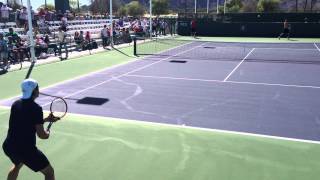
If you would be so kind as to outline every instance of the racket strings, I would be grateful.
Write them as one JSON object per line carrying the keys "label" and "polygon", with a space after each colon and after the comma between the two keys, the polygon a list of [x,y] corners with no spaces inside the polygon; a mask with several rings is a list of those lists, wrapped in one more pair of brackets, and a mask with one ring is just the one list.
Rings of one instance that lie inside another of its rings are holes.
{"label": "racket strings", "polygon": [[57,98],[53,100],[50,106],[50,110],[53,115],[53,116],[61,118],[66,115],[67,110],[68,106],[67,108],[67,103],[61,98]]}

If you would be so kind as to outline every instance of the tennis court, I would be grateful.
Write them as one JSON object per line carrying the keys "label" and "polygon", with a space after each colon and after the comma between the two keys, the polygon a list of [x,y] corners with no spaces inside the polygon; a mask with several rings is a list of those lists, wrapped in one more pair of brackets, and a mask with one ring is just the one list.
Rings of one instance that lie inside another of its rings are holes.
{"label": "tennis court", "polygon": [[[174,40],[157,40],[160,41],[137,45],[136,50],[142,57],[128,63],[96,72],[42,89],[46,93],[64,97],[68,100],[70,119],[56,125],[57,133],[53,140],[59,147],[49,144],[43,145],[55,158],[56,170],[59,178],[59,170],[63,172],[61,178],[73,176],[77,179],[85,179],[93,176],[97,179],[187,179],[299,179],[308,177],[312,179],[319,177],[319,169],[320,113],[318,109],[320,105],[320,43],[235,43]],[[70,146],[68,140],[72,140],[66,160],[70,165],[67,171],[63,169],[63,156],[59,155],[64,146]],[[49,100],[43,96],[36,100],[47,108]],[[14,99],[1,101],[1,106],[9,106]],[[78,164],[73,161],[83,162]]]}

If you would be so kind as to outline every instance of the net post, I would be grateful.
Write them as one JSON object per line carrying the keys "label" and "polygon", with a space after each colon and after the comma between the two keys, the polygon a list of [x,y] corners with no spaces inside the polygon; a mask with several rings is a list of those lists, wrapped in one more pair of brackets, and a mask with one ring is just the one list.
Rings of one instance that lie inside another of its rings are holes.
{"label": "net post", "polygon": [[133,38],[134,44],[134,49],[133,47],[134,51],[134,56],[137,56],[137,38],[135,37]]}

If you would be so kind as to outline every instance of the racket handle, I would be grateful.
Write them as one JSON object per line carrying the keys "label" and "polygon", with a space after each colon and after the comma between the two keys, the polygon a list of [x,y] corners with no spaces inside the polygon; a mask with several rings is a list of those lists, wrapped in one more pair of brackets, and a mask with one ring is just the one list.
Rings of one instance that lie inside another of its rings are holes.
{"label": "racket handle", "polygon": [[47,131],[50,131],[51,125],[52,127],[53,122],[50,122],[48,126],[47,127]]}

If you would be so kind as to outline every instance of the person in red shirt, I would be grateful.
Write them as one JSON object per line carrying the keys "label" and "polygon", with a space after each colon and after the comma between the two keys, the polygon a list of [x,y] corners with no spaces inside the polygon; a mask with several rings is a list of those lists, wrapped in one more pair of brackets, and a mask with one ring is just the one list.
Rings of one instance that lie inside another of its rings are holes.
{"label": "person in red shirt", "polygon": [[194,18],[191,22],[191,37],[192,35],[195,39],[196,35],[196,28],[197,26],[196,21]]}

